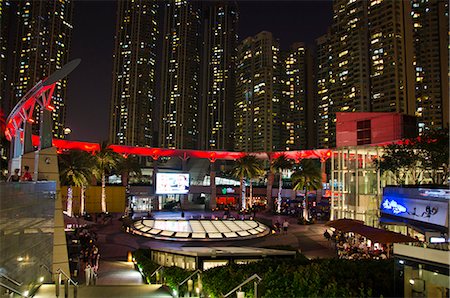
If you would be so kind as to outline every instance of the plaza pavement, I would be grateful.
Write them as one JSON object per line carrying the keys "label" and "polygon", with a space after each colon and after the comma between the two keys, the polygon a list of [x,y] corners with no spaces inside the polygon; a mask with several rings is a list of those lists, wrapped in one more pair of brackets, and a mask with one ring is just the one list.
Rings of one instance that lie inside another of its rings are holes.
{"label": "plaza pavement", "polygon": [[[112,214],[112,220],[106,224],[98,224],[91,229],[97,233],[97,244],[100,254],[100,261],[96,286],[80,286],[79,297],[149,297],[172,297],[167,289],[158,285],[145,285],[140,273],[134,269],[133,264],[127,262],[128,253],[140,248],[161,248],[165,247],[174,248],[185,246],[240,246],[261,247],[286,245],[296,248],[308,258],[331,258],[335,256],[335,252],[323,235],[325,228],[322,222],[311,225],[298,225],[295,217],[257,213],[256,218],[266,224],[278,222],[282,223],[286,218],[290,224],[287,233],[270,234],[264,237],[245,240],[235,240],[215,242],[211,241],[196,241],[182,242],[157,240],[127,233],[122,227],[121,214]],[[185,211],[184,219],[203,216],[213,216],[222,217],[224,212]],[[153,213],[154,218],[181,219],[181,212],[170,212],[163,211]],[[40,291],[40,295],[35,297],[51,297],[54,292],[54,286],[44,285]],[[80,284],[84,285],[84,277],[82,273],[79,277]],[[50,296],[45,295],[46,290],[50,292]],[[239,218],[237,214],[233,213],[234,217]]]}
{"label": "plaza pavement", "polygon": [[[121,214],[113,214],[113,220],[109,223],[105,225],[96,225],[93,230],[97,233],[99,250],[101,255],[100,259],[99,274],[100,278],[104,261],[126,261],[128,252],[141,248],[162,248],[164,247],[175,248],[183,246],[244,246],[259,247],[285,245],[291,246],[299,249],[307,258],[330,258],[335,256],[335,252],[323,235],[325,228],[322,222],[311,225],[297,225],[297,218],[286,216],[274,216],[261,213],[256,214],[256,220],[260,219],[264,222],[274,222],[278,220],[281,224],[286,218],[290,224],[287,235],[282,233],[272,234],[259,238],[245,240],[213,241],[196,241],[182,242],[157,240],[150,238],[126,233],[122,228],[122,221],[119,220]],[[189,219],[195,216],[210,216],[212,215],[222,217],[223,212],[217,212],[185,211],[184,219]],[[153,213],[154,218],[176,218],[181,219],[181,212],[170,212],[163,211]]]}

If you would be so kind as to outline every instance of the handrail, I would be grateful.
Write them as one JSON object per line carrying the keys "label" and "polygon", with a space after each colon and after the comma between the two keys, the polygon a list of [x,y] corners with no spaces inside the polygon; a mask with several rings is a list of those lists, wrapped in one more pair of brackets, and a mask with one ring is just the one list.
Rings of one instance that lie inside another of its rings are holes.
{"label": "handrail", "polygon": [[180,286],[184,284],[186,282],[193,276],[198,273],[202,273],[203,272],[199,269],[198,269],[195,271],[184,280],[180,283],[179,284],[178,286]]}
{"label": "handrail", "polygon": [[20,295],[22,297],[29,297],[27,296],[15,289],[1,282],[0,281],[0,286],[5,288],[17,294],[18,295]]}
{"label": "handrail", "polygon": [[52,276],[53,274],[53,273],[49,267],[44,264],[41,264],[40,266],[45,268]]}
{"label": "handrail", "polygon": [[243,282],[236,287],[225,295],[223,297],[225,298],[232,294],[243,286],[256,278],[257,280],[258,278],[258,282],[262,281],[262,278],[257,275],[258,274],[253,274],[252,276],[248,278]]}
{"label": "handrail", "polygon": [[69,281],[75,286],[77,287],[78,285],[78,283],[74,281],[60,268],[59,267],[56,271],[56,273],[61,274],[63,274],[67,279]]}
{"label": "handrail", "polygon": [[22,286],[22,283],[19,282],[15,280],[7,275],[3,273],[0,273],[0,276],[5,278],[16,285],[17,286]]}
{"label": "handrail", "polygon": [[149,278],[153,277],[161,268],[164,268],[164,266],[160,265],[162,266],[160,266],[151,274]]}

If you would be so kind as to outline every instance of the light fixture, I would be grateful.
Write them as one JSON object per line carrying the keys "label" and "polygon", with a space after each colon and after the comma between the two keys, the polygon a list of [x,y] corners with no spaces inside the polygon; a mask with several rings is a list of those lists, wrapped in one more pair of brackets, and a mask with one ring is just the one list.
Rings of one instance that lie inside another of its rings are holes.
{"label": "light fixture", "polygon": [[400,265],[401,264],[404,264],[404,261],[403,260],[399,260]]}
{"label": "light fixture", "polygon": [[410,279],[409,282],[412,286],[413,285],[415,284],[415,280],[414,279]]}
{"label": "light fixture", "polygon": [[42,282],[44,281],[44,277],[42,275],[39,279],[39,282],[43,283]]}
{"label": "light fixture", "polygon": [[28,297],[29,291],[27,290],[23,292],[23,296],[26,297]]}

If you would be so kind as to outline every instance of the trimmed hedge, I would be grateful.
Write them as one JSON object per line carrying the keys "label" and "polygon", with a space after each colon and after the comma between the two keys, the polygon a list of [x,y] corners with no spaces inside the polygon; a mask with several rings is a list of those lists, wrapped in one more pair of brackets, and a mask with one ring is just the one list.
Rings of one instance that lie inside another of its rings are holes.
{"label": "trimmed hedge", "polygon": [[[259,262],[242,265],[231,264],[227,266],[216,267],[202,272],[203,291],[211,297],[221,297],[249,277],[256,273],[263,279],[258,287],[258,293],[260,297],[278,297],[282,298],[293,297],[387,297],[394,296],[394,265],[393,260],[354,260],[332,259],[316,259],[311,261],[302,256],[294,259],[266,259]],[[164,268],[164,277],[167,285],[176,290],[176,286],[192,272],[176,267]],[[150,274],[159,266],[150,260],[148,251],[137,250],[134,254],[136,259],[144,274]],[[253,297],[253,281],[242,288],[248,297]]]}

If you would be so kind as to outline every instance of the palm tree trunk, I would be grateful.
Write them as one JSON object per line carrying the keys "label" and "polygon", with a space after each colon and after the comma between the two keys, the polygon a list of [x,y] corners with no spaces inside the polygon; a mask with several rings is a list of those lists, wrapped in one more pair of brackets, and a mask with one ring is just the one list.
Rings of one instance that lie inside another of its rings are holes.
{"label": "palm tree trunk", "polygon": [[277,200],[277,213],[280,213],[281,211],[281,204],[282,200],[281,196],[282,188],[282,172],[280,169],[279,178],[279,186]]}
{"label": "palm tree trunk", "polygon": [[240,180],[241,188],[240,186],[241,190],[241,209],[245,209],[246,207],[245,195],[246,193],[244,179],[242,176]]}
{"label": "palm tree trunk", "polygon": [[104,172],[102,175],[102,185],[101,200],[101,204],[102,212],[105,213],[107,212],[106,199],[106,178]]}
{"label": "palm tree trunk", "polygon": [[128,186],[129,174],[127,171],[123,171],[125,172],[122,172],[121,177],[122,186],[126,187]]}
{"label": "palm tree trunk", "polygon": [[81,191],[80,197],[81,195],[80,204],[80,215],[83,215],[85,212],[85,187],[83,184],[81,187],[80,193]]}
{"label": "palm tree trunk", "polygon": [[252,197],[253,192],[252,183],[252,179],[250,179],[250,202],[252,205],[253,207],[253,195]]}
{"label": "palm tree trunk", "polygon": [[68,186],[67,195],[67,212],[70,217],[74,216],[73,215],[73,196],[73,190],[71,186]]}
{"label": "palm tree trunk", "polygon": [[305,195],[305,201],[304,199],[305,205],[303,211],[303,216],[305,220],[309,220],[309,208],[308,199],[307,188],[306,185],[304,189]]}
{"label": "palm tree trunk", "polygon": [[271,171],[269,171],[268,176],[267,187],[267,191],[266,195],[268,206],[269,211],[272,212],[274,209],[274,202],[272,199],[272,191],[274,179],[274,173]]}

